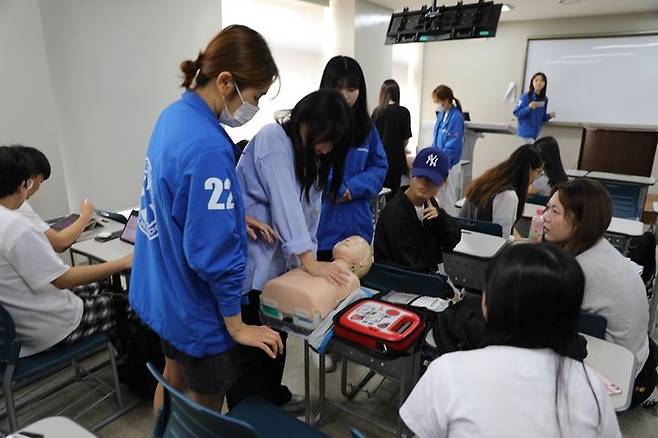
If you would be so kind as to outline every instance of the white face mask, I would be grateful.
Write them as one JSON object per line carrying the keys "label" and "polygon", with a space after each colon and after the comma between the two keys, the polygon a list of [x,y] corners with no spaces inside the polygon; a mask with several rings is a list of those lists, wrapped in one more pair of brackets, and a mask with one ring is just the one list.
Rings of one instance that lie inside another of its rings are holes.
{"label": "white face mask", "polygon": [[233,115],[231,115],[226,106],[226,100],[224,104],[225,106],[219,117],[219,122],[230,127],[238,127],[243,125],[253,118],[255,114],[259,111],[259,107],[250,103],[244,101],[236,82],[236,90],[242,102],[241,106],[237,109]]}
{"label": "white face mask", "polygon": [[442,112],[444,111],[444,107],[442,103],[437,103],[436,106],[436,111],[438,112]]}

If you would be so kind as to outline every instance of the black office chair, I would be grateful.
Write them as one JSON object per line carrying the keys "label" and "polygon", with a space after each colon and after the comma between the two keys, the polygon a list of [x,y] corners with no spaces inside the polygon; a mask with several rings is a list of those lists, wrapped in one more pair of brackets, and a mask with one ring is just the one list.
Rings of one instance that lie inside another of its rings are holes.
{"label": "black office chair", "polygon": [[374,263],[369,271],[361,280],[361,284],[366,287],[381,291],[387,291],[394,290],[400,292],[409,293],[426,296],[437,297],[446,299],[452,297],[453,293],[452,289],[447,283],[445,277],[437,275],[416,272],[389,265],[378,263]]}
{"label": "black office chair", "polygon": [[502,237],[503,233],[501,225],[496,223],[483,221],[473,219],[459,218],[455,218],[460,228],[467,230],[481,233],[495,236]]}
{"label": "black office chair", "polygon": [[581,312],[579,319],[578,326],[578,332],[586,334],[600,339],[604,339],[607,326],[607,322],[606,318],[600,315],[593,314]]}

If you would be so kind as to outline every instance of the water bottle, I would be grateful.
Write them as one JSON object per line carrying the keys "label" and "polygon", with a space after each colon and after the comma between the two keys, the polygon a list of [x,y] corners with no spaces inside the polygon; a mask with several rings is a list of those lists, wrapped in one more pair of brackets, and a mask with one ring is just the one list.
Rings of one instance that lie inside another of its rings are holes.
{"label": "water bottle", "polygon": [[543,213],[543,208],[538,208],[535,215],[532,219],[531,225],[528,238],[530,242],[534,243],[538,243],[542,241],[543,235],[543,228],[544,224]]}

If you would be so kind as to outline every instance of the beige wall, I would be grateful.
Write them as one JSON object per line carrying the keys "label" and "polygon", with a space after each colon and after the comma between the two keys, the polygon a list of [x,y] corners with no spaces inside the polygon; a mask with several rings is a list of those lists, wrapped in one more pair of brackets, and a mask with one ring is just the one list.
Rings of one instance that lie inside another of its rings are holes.
{"label": "beige wall", "polygon": [[[513,121],[512,111],[515,102],[505,103],[503,97],[511,80],[517,83],[517,96],[528,85],[520,83],[522,79],[526,40],[530,36],[600,33],[630,33],[639,31],[658,30],[658,12],[616,16],[510,22],[501,22],[496,37],[488,40],[471,40],[429,43],[425,45],[423,69],[421,121],[433,123],[434,116],[431,92],[440,82],[449,85],[461,101],[465,111],[469,111],[473,121],[508,123]],[[506,158],[520,142],[516,137],[490,134],[479,140],[475,148],[473,174],[474,178],[491,166]],[[565,167],[576,167],[581,135],[581,128],[546,126],[540,135],[553,135],[559,142]],[[560,86],[549,79],[548,96],[552,87]],[[653,176],[658,175],[657,167],[654,161]],[[633,110],[632,102],[629,107],[619,110]],[[654,187],[652,191],[658,194],[658,188]]]}

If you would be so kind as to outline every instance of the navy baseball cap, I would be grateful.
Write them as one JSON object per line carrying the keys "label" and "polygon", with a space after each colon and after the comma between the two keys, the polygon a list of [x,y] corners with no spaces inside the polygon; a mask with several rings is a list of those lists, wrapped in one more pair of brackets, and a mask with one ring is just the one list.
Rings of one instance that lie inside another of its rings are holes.
{"label": "navy baseball cap", "polygon": [[447,179],[449,171],[449,158],[443,151],[435,147],[428,147],[419,151],[413,163],[411,173],[411,177],[425,177],[429,179],[437,186],[439,186]]}

